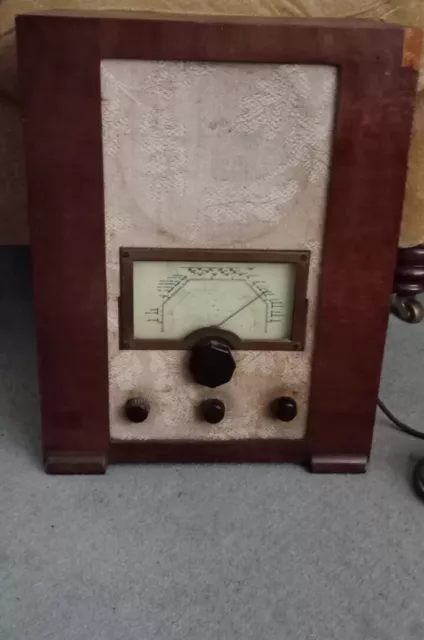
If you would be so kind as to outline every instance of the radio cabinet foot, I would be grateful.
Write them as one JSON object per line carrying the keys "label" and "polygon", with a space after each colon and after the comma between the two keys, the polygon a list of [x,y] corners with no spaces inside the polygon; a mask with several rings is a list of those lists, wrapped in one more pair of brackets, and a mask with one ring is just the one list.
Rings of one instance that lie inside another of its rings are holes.
{"label": "radio cabinet foot", "polygon": [[96,474],[100,475],[105,473],[107,468],[107,460],[106,456],[87,455],[78,453],[51,453],[46,455],[44,461],[45,471],[49,474],[67,475],[78,474]]}
{"label": "radio cabinet foot", "polygon": [[357,474],[366,472],[368,461],[367,456],[342,456],[330,455],[326,456],[322,455],[318,455],[311,458],[311,471],[314,473],[353,473]]}

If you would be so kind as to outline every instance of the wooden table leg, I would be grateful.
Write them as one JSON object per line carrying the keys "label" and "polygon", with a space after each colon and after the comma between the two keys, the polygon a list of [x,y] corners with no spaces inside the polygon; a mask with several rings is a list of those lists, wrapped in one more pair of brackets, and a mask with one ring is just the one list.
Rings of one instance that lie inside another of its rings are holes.
{"label": "wooden table leg", "polygon": [[424,291],[424,243],[410,248],[402,248],[398,250],[397,264],[395,273],[394,288],[395,298],[393,304],[393,312],[400,318],[406,322],[415,323],[422,321],[424,317],[424,311],[423,304],[415,297]]}

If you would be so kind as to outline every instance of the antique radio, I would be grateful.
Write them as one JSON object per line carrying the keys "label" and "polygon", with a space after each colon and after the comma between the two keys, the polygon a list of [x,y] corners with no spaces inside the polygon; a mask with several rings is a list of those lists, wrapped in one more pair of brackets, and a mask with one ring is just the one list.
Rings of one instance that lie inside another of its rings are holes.
{"label": "antique radio", "polygon": [[46,14],[17,17],[18,49],[23,102],[34,273],[45,464],[52,473],[101,473],[112,462],[295,462],[309,464],[313,471],[364,472],[369,457],[402,207],[420,47],[419,31],[365,21],[325,20],[256,20],[162,17],[131,14]]}

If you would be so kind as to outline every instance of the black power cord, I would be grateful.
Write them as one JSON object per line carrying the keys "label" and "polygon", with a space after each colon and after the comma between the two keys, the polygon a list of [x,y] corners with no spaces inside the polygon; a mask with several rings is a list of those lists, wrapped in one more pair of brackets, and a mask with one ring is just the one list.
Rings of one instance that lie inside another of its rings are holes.
{"label": "black power cord", "polygon": [[400,430],[409,435],[418,439],[424,440],[424,432],[415,429],[411,427],[397,418],[388,408],[384,402],[378,397],[377,403],[378,407],[387,418]]}
{"label": "black power cord", "polygon": [[[382,400],[378,398],[377,403],[378,407],[383,413],[398,429],[407,434],[420,440],[424,440],[424,432],[415,429],[398,419],[388,408]],[[424,458],[420,458],[415,465],[412,476],[412,484],[416,495],[424,501]]]}

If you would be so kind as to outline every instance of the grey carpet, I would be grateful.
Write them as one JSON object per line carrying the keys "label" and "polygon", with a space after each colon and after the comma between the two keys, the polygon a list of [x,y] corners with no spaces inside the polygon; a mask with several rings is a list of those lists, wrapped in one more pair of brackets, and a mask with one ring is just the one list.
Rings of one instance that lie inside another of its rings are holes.
{"label": "grey carpet", "polygon": [[[424,640],[424,505],[411,492],[409,475],[413,459],[424,452],[424,444],[394,431],[380,414],[371,464],[367,476],[314,476],[293,466],[225,466],[111,467],[105,477],[57,477],[45,475],[40,467],[38,441],[39,415],[29,261],[26,249],[1,249],[0,260],[0,640],[334,640]],[[423,358],[424,352],[424,324],[411,327],[391,318],[381,392],[393,409],[418,427],[424,414]]]}

